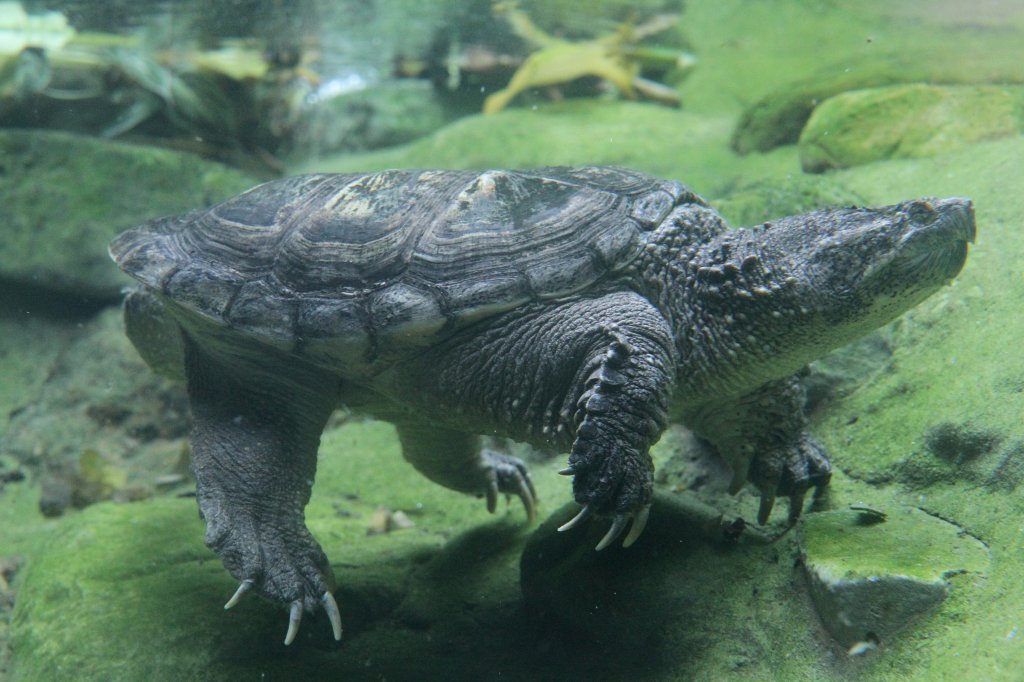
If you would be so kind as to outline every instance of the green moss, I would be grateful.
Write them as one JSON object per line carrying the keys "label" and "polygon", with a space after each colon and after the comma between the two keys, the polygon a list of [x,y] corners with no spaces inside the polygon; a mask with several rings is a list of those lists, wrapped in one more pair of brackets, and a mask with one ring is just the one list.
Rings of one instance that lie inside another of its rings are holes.
{"label": "green moss", "polygon": [[64,292],[78,297],[114,301],[129,280],[118,272],[106,254],[106,243],[117,233],[149,218],[176,213],[214,203],[257,182],[245,174],[190,154],[102,140],[64,133],[7,129],[0,131],[0,204],[5,210],[4,239],[0,241],[0,277],[45,290]]}
{"label": "green moss", "polygon": [[[481,667],[517,657],[501,640],[511,638],[518,593],[516,566],[525,529],[523,510],[514,505],[489,518],[481,500],[447,491],[425,480],[402,460],[392,426],[376,422],[355,422],[325,434],[316,488],[307,512],[307,522],[331,559],[339,584],[338,598],[346,628],[344,649],[336,651],[323,618],[304,622],[298,647],[287,650],[281,644],[287,615],[254,598],[225,613],[221,606],[235,588],[234,581],[202,542],[203,530],[193,499],[163,499],[131,504],[99,503],[62,521],[27,524],[37,490],[12,487],[23,520],[0,531],[4,547],[31,555],[21,578],[14,620],[16,680],[59,679],[62,670],[75,670],[76,679],[226,679],[264,675],[321,679],[325,671],[342,676],[383,675],[391,679],[411,679],[422,666],[422,655],[437,661],[453,654],[445,649],[455,640],[469,646],[481,638],[479,617],[493,634],[482,637],[493,650],[476,664]],[[415,528],[368,537],[369,516],[380,506],[403,510],[417,523]],[[550,466],[534,465],[534,479],[543,501],[568,497],[568,483]],[[460,653],[455,679],[479,679]],[[2,507],[0,521],[7,521],[12,507]],[[396,642],[404,641],[407,648],[396,653]],[[428,628],[437,641],[421,636]]]}
{"label": "green moss", "polygon": [[527,109],[512,108],[491,116],[469,116],[409,145],[369,153],[325,158],[293,171],[340,172],[367,171],[398,167],[476,168],[503,167],[509,168],[554,165],[623,165],[663,177],[680,179],[706,196],[716,196],[758,179],[781,179],[800,170],[795,153],[787,152],[741,159],[726,147],[732,119],[722,115],[707,115],[669,109],[651,104],[574,100]]}
{"label": "green moss", "polygon": [[832,97],[816,107],[799,139],[801,165],[807,172],[821,172],[827,169],[850,167],[878,160],[930,156],[954,150],[974,142],[1018,135],[1024,128],[1024,89],[987,86],[937,86],[913,84],[852,91]]}
{"label": "green moss", "polygon": [[983,575],[987,572],[989,561],[985,547],[974,538],[964,535],[959,527],[912,508],[899,508],[887,512],[885,521],[865,523],[863,511],[849,510],[807,515],[800,523],[800,535],[806,560],[820,574],[829,576],[831,580],[855,580],[883,576],[901,576],[924,582],[940,581],[955,573],[967,571]]}

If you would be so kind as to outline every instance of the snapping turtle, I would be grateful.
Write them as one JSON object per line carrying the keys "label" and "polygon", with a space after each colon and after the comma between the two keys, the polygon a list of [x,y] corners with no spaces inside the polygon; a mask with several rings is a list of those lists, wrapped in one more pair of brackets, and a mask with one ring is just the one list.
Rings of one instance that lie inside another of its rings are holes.
{"label": "snapping turtle", "polygon": [[581,511],[565,530],[598,513],[614,519],[598,550],[612,543],[633,522],[623,544],[635,542],[648,516],[653,470],[648,451],[671,420],[685,424],[716,448],[734,470],[734,491],[749,478],[763,496],[758,522],[766,522],[776,495],[789,496],[789,521],[799,516],[806,490],[827,485],[831,469],[824,450],[807,432],[797,372],[811,360],[884,323],[925,298],[960,271],[975,233],[972,205],[965,199],[923,199],[886,207],[824,210],[730,231],[716,212],[684,185],[617,168],[582,167],[488,172],[403,170],[361,175],[308,174],[264,184],[208,210],[150,221],[115,238],[109,250],[119,266],[142,283],[126,300],[127,333],[152,368],[187,381],[194,423],[191,439],[199,508],[207,526],[205,540],[241,584],[228,607],[251,589],[291,609],[286,643],[292,642],[304,611],[325,607],[337,638],[342,633],[329,561],[304,524],[321,430],[339,404],[395,424],[405,457],[429,479],[455,490],[484,495],[492,512],[499,492],[519,496],[532,519],[536,495],[523,462],[479,447],[478,434],[494,434],[570,452],[567,467]]}

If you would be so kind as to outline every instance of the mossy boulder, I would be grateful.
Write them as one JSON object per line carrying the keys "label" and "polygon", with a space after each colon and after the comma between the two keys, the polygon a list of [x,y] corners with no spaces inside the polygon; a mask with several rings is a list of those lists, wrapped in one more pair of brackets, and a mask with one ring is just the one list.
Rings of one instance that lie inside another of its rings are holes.
{"label": "mossy boulder", "polygon": [[816,173],[835,168],[845,168],[885,159],[926,157],[957,149],[974,142],[1019,135],[1024,129],[1024,88],[987,86],[943,86],[910,84],[847,92],[828,99],[816,107],[799,138],[800,159],[804,171]]}
{"label": "mossy boulder", "polygon": [[249,187],[258,181],[243,173],[189,154],[50,131],[0,129],[0,204],[5,212],[4,237],[0,242],[0,279],[16,285],[56,292],[81,300],[115,301],[128,281],[110,262],[105,245],[115,234],[148,218],[176,213],[216,202]]}
{"label": "mossy boulder", "polygon": [[[984,41],[962,43],[960,49],[930,45],[906,45],[895,51],[872,51],[856,58],[847,59],[818,73],[783,86],[759,99],[744,110],[732,136],[731,146],[739,153],[764,152],[780,146],[797,142],[808,120],[818,105],[844,92],[889,86],[928,83],[933,85],[1020,84],[1024,82],[1019,66],[1024,55],[1020,42],[1008,35],[991,36],[1001,47],[986,46]],[[948,40],[957,40],[956,35],[948,34]]]}
{"label": "mossy boulder", "polygon": [[888,513],[854,509],[806,515],[800,522],[798,537],[813,600],[824,626],[843,646],[852,647],[860,643],[887,644],[914,620],[929,612],[946,598],[951,587],[949,580],[953,575],[970,574],[958,582],[967,586],[984,578],[989,566],[988,551],[982,542],[966,533],[959,527],[913,508],[898,508]]}
{"label": "mossy boulder", "polygon": [[[333,562],[345,631],[343,642],[337,645],[323,616],[305,619],[295,645],[282,645],[288,615],[253,597],[227,612],[221,607],[237,586],[215,555],[203,546],[203,528],[193,499],[157,499],[125,504],[99,503],[35,530],[36,542],[21,574],[14,616],[14,680],[60,679],[62,671],[75,670],[75,680],[146,679],[232,680],[241,678],[300,679],[488,679],[505,670],[511,679],[529,679],[534,662],[522,660],[517,565],[527,526],[520,506],[502,506],[496,517],[487,515],[483,500],[447,491],[427,481],[402,460],[393,428],[383,423],[355,421],[328,431],[323,438],[317,484],[306,514],[308,524]],[[542,497],[552,500],[567,494],[567,484],[552,465],[534,464],[534,480]],[[415,527],[370,535],[380,508],[404,511]],[[12,528],[4,525],[0,537],[6,543]],[[11,521],[4,510],[0,521]]]}
{"label": "mossy boulder", "polygon": [[393,167],[483,168],[496,167],[516,168],[543,165],[627,165],[655,174],[680,177],[695,186],[707,186],[721,180],[713,175],[732,157],[724,145],[730,126],[726,119],[699,115],[648,104],[575,100],[528,109],[509,109],[492,116],[475,115],[464,118],[425,138],[397,148],[370,153],[324,158],[300,167],[296,171],[338,172],[369,171]]}

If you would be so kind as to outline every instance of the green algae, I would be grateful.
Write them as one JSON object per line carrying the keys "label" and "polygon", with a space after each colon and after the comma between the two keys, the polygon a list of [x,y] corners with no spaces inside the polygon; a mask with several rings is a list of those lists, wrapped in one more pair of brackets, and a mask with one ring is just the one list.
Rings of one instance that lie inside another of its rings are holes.
{"label": "green algae", "polygon": [[811,594],[824,625],[842,645],[849,647],[865,642],[873,644],[889,643],[912,622],[942,602],[949,592],[948,577],[968,572],[977,585],[989,567],[988,553],[984,544],[964,532],[960,527],[912,508],[896,508],[886,513],[856,506],[847,510],[810,514],[801,519],[798,535]]}
{"label": "green algae", "polygon": [[5,129],[0,131],[0,204],[5,208],[4,239],[0,241],[0,277],[34,288],[68,294],[73,297],[115,302],[129,280],[110,265],[105,245],[115,234],[148,218],[176,213],[221,200],[256,183],[249,175],[186,153],[101,140],[67,133]]}
{"label": "green algae", "polygon": [[817,173],[832,168],[844,168],[880,160],[931,156],[955,150],[971,143],[1019,135],[1024,129],[1024,89],[992,86],[937,86],[921,83],[850,91],[828,99],[816,107],[801,134],[799,140],[801,164],[805,171]]}
{"label": "green algae", "polygon": [[942,581],[953,574],[968,571],[984,576],[989,562],[984,546],[957,526],[912,508],[898,508],[894,510],[881,510],[885,517],[864,521],[865,513],[855,509],[809,514],[801,520],[799,529],[804,555],[816,570],[836,580],[850,580],[889,575],[906,577],[924,582]]}
{"label": "green algae", "polygon": [[[317,483],[306,521],[331,559],[339,584],[338,598],[346,628],[344,650],[334,646],[325,620],[313,618],[304,623],[297,646],[304,654],[298,661],[281,643],[287,615],[254,598],[225,613],[221,607],[236,586],[215,556],[202,545],[203,529],[193,499],[160,499],[130,504],[101,503],[74,514],[61,523],[47,522],[48,533],[33,531],[37,544],[0,532],[0,541],[33,557],[23,571],[14,618],[15,680],[59,679],[63,671],[75,670],[76,679],[235,679],[249,675],[296,676],[317,680],[322,671],[407,679],[422,665],[411,653],[438,658],[454,640],[469,646],[481,627],[466,616],[476,604],[496,636],[512,636],[499,622],[517,607],[518,589],[515,568],[525,530],[525,512],[516,506],[500,508],[496,519],[487,515],[483,501],[431,485],[402,460],[392,426],[360,420],[326,433],[323,441]],[[368,537],[369,516],[380,506],[403,510],[417,523],[414,528]],[[566,482],[551,466],[534,466],[535,480],[542,499],[568,493]],[[410,641],[407,653],[392,653],[396,637]],[[37,491],[23,486],[18,493],[22,504]],[[515,659],[515,653],[496,646],[495,656]],[[438,641],[432,645],[420,635],[428,630]]]}

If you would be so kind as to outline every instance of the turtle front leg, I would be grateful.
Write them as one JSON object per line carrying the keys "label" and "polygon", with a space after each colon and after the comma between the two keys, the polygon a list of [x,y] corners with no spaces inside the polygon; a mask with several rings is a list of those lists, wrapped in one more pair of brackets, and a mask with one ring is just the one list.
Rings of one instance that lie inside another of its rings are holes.
{"label": "turtle front leg", "polygon": [[[613,515],[612,526],[595,548],[600,551],[614,542],[632,520],[632,525],[623,542],[628,548],[642,533],[648,517],[653,485],[653,466],[648,449],[659,438],[667,423],[667,412],[675,365],[670,335],[660,318],[647,315],[647,324],[639,323],[635,315],[628,324],[608,323],[600,329],[606,341],[601,352],[591,360],[573,418],[576,429],[568,464],[560,473],[574,476],[574,497],[583,507],[579,514],[561,527],[560,531],[569,530],[596,513]],[[638,305],[635,313],[642,321],[646,309]]]}
{"label": "turtle front leg", "polygon": [[[669,324],[650,302],[633,292],[618,292],[596,297],[522,307],[458,334],[418,355],[396,371],[391,394],[412,413],[456,431],[494,434],[544,447],[570,451],[569,464],[563,473],[574,476],[574,496],[584,508],[577,518],[562,528],[568,530],[594,514],[614,516],[612,528],[598,546],[603,549],[622,533],[632,517],[635,523],[626,540],[633,542],[643,528],[652,493],[653,465],[648,451],[666,426],[668,405],[676,381],[677,353]],[[449,460],[455,468],[471,472],[479,470],[478,459],[465,444]],[[429,477],[441,479],[421,465],[431,457],[411,458]],[[403,434],[403,445],[415,448],[416,434]],[[441,459],[446,451],[444,442],[428,449]],[[431,467],[445,465],[440,459]]]}
{"label": "turtle front leg", "polygon": [[284,644],[290,644],[296,636],[303,613],[322,608],[327,612],[336,640],[341,638],[340,614],[332,593],[336,583],[326,556],[305,525],[304,512],[313,485],[320,434],[333,406],[329,390],[314,392],[320,382],[306,383],[278,378],[256,369],[244,377],[217,361],[188,338],[185,344],[186,375],[193,419],[191,445],[200,514],[206,523],[205,541],[241,585],[224,607],[231,608],[250,590],[290,609],[289,625]]}

